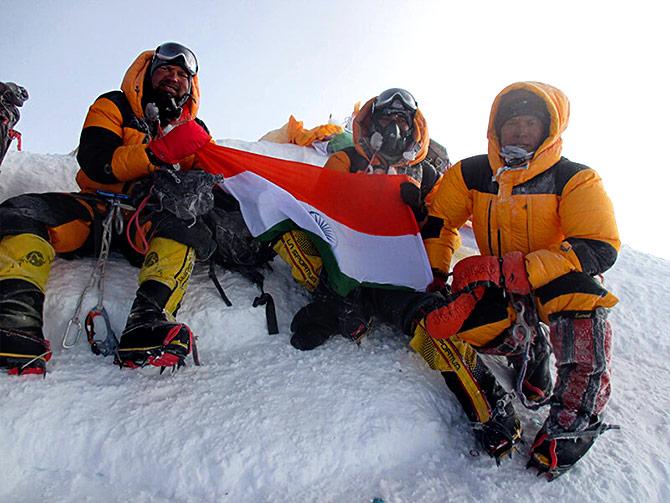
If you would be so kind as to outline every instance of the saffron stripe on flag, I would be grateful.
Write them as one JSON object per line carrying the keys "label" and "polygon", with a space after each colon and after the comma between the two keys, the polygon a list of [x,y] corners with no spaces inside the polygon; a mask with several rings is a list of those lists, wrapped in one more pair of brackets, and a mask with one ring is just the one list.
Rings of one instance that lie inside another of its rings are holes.
{"label": "saffron stripe on flag", "polygon": [[418,227],[408,206],[404,204],[400,196],[400,184],[408,179],[402,175],[372,177],[364,174],[343,173],[303,163],[274,158],[208,143],[198,154],[199,159],[206,165],[209,172],[223,175],[227,177],[247,171],[252,171],[263,178],[286,190],[299,200],[318,208],[323,212],[342,223],[363,232],[379,235],[395,235],[414,234],[418,232]]}

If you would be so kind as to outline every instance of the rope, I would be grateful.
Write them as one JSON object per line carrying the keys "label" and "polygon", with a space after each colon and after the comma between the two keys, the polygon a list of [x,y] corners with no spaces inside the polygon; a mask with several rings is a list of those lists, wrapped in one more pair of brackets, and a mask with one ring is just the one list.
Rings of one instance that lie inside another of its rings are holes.
{"label": "rope", "polygon": [[[134,250],[142,255],[146,254],[149,248],[149,245],[144,232],[139,223],[139,216],[141,212],[147,205],[152,195],[151,191],[141,202],[129,220],[126,229],[126,237],[129,244]],[[134,224],[136,231],[136,235],[141,241],[141,248],[136,246],[130,235],[130,229]]]}
{"label": "rope", "polygon": [[533,330],[525,317],[531,318],[536,333],[535,338],[544,338],[544,343],[548,345],[546,330],[541,325],[530,297],[526,297],[521,299],[513,300],[513,306],[518,315],[515,323],[512,328],[512,332],[520,331],[523,335],[521,340],[522,348],[522,365],[515,382],[515,391],[523,406],[531,410],[536,410],[549,403],[551,396],[547,396],[542,400],[538,402],[532,402],[527,399],[523,392],[523,383],[525,379],[532,349],[533,339]]}
{"label": "rope", "polygon": [[[61,341],[63,349],[69,349],[75,346],[83,331],[87,331],[87,337],[95,354],[97,348],[105,356],[115,349],[118,344],[115,334],[111,329],[106,312],[103,305],[105,273],[105,268],[111,247],[113,229],[119,234],[123,233],[123,220],[121,214],[121,204],[119,198],[109,194],[102,194],[110,198],[109,203],[111,207],[102,224],[102,235],[99,255],[86,286],[79,297],[74,313],[67,325]],[[99,293],[96,305],[90,310],[86,317],[88,322],[86,328],[82,323],[80,317],[83,302],[88,292],[95,287]],[[102,315],[106,321],[107,337],[102,341],[95,341],[92,320],[98,315]],[[71,330],[74,325],[77,329],[71,340]]]}

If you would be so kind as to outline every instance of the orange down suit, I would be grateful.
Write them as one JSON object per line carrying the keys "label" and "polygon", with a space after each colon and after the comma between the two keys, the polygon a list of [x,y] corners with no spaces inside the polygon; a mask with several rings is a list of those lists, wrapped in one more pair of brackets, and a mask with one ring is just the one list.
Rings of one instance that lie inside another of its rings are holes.
{"label": "orange down suit", "polygon": [[[0,235],[36,234],[49,242],[57,253],[66,253],[80,250],[90,238],[92,220],[106,214],[107,207],[94,192],[98,190],[119,193],[127,193],[134,182],[146,177],[156,169],[147,156],[149,135],[143,122],[144,114],[142,102],[147,70],[151,62],[153,51],[145,51],[138,56],[128,69],[123,79],[121,91],[111,91],[97,98],[90,108],[84,123],[76,159],[81,167],[75,178],[83,192],[77,193],[26,194],[3,203],[4,218],[0,230]],[[191,88],[191,96],[185,104],[182,119],[195,118],[198,109],[199,95],[198,76],[193,76]],[[193,156],[180,161],[181,170],[193,168]],[[25,218],[27,207],[33,216],[29,219]]]}
{"label": "orange down suit", "polygon": [[[508,86],[496,97],[491,110],[488,129],[488,155],[476,156],[459,162],[446,172],[430,206],[431,215],[444,221],[440,237],[440,253],[430,255],[432,267],[448,272],[459,229],[470,218],[480,254],[501,257],[510,251],[520,251],[525,254],[525,265],[541,319],[546,322],[558,313],[568,313],[574,316],[591,312],[598,308],[610,308],[617,303],[616,297],[607,291],[594,277],[611,267],[616,259],[620,242],[612,205],[596,172],[590,168],[570,161],[561,156],[562,144],[561,135],[568,125],[569,101],[561,91],[551,86],[535,82],[520,82]],[[494,123],[501,97],[514,89],[525,89],[539,96],[545,103],[550,116],[549,134],[527,165],[519,169],[508,169],[499,153],[500,146]],[[477,346],[485,345],[513,323],[515,315],[510,307],[506,315],[484,316],[480,325],[458,334],[465,340]]]}
{"label": "orange down suit", "polygon": [[[147,176],[156,169],[147,156],[148,137],[139,120],[144,118],[142,99],[144,91],[145,74],[151,62],[153,51],[146,51],[139,55],[126,72],[121,85],[122,92],[114,91],[100,96],[89,109],[83,128],[78,160],[81,168],[76,177],[77,182],[83,191],[106,190],[112,192],[124,192],[128,182]],[[180,120],[195,118],[198,111],[200,93],[197,75],[192,78],[191,96],[184,106],[184,111]],[[182,170],[191,169],[193,162],[193,156],[179,163]],[[100,155],[99,149],[109,149],[110,156]],[[87,144],[99,152],[86,152]],[[96,136],[88,141],[89,136]]]}
{"label": "orange down suit", "polygon": [[[114,91],[103,94],[90,107],[83,126],[77,159],[81,168],[75,178],[83,193],[93,193],[97,190],[126,194],[133,182],[147,176],[156,169],[147,156],[149,136],[142,126],[144,115],[142,103],[146,72],[151,62],[153,51],[145,51],[139,55],[127,70],[122,82],[121,91]],[[91,218],[75,219],[64,216],[60,225],[48,226],[49,240],[57,252],[69,252],[80,248],[88,237],[93,211],[90,200],[73,195],[79,204],[88,210]],[[196,117],[200,95],[197,75],[192,78],[191,97],[184,106],[183,119]],[[179,163],[183,171],[193,166],[193,156]]]}

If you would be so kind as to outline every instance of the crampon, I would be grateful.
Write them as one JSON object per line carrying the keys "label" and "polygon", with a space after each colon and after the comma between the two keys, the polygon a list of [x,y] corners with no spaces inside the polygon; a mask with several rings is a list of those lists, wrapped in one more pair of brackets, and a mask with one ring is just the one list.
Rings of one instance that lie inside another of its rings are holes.
{"label": "crampon", "polygon": [[[139,368],[147,366],[159,367],[161,375],[167,368],[172,368],[173,372],[185,366],[185,359],[193,349],[193,359],[195,365],[200,365],[198,353],[194,335],[187,325],[180,323],[173,323],[152,327],[137,327],[123,335],[120,347],[115,356],[115,363],[122,368]],[[167,332],[160,345],[139,344],[136,339],[148,340],[155,339],[157,331]]]}
{"label": "crampon", "polygon": [[490,457],[494,458],[498,467],[504,459],[509,458],[511,459],[514,453],[518,450],[517,446],[521,441],[521,427],[517,418],[510,431],[498,427],[498,425],[480,424],[476,424],[473,428],[477,439],[480,446]]}
{"label": "crampon", "polygon": [[0,367],[7,369],[9,375],[26,375],[31,374],[46,375],[46,362],[50,360],[52,354],[49,341],[37,336],[10,329],[3,329],[0,329]]}
{"label": "crampon", "polygon": [[496,408],[492,417],[485,423],[474,423],[473,430],[476,438],[480,446],[489,456],[494,458],[498,467],[502,460],[508,457],[511,458],[516,449],[517,444],[521,442],[522,434],[522,430],[521,425],[512,405],[511,401],[507,397],[507,404],[502,399]]}
{"label": "crampon", "polygon": [[588,452],[598,436],[611,429],[620,429],[618,425],[605,424],[601,421],[597,420],[585,430],[577,432],[569,432],[549,434],[546,428],[546,423],[538,433],[530,451],[530,458],[527,464],[527,469],[537,469],[537,476],[543,476],[549,481],[555,480],[569,470],[580,459]]}

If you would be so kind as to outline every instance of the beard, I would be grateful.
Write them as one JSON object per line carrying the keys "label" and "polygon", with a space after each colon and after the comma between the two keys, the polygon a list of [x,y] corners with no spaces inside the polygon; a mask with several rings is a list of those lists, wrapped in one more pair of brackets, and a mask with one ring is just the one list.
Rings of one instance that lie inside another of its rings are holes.
{"label": "beard", "polygon": [[144,109],[148,103],[154,103],[158,109],[160,123],[163,127],[181,116],[183,110],[183,106],[190,96],[190,90],[191,82],[189,82],[189,88],[185,94],[179,95],[178,88],[166,79],[160,80],[155,88],[151,82],[151,75],[147,72],[144,82],[144,93],[142,99],[142,105]]}
{"label": "beard", "polygon": [[178,86],[171,82],[165,79],[160,81],[156,87],[154,91],[158,94],[164,94],[170,96],[176,100],[180,97],[179,92]]}
{"label": "beard", "polygon": [[155,97],[155,103],[158,108],[159,112],[160,123],[163,126],[172,121],[177,119],[181,116],[183,109],[182,105],[184,101],[175,99],[171,94],[158,92]]}

